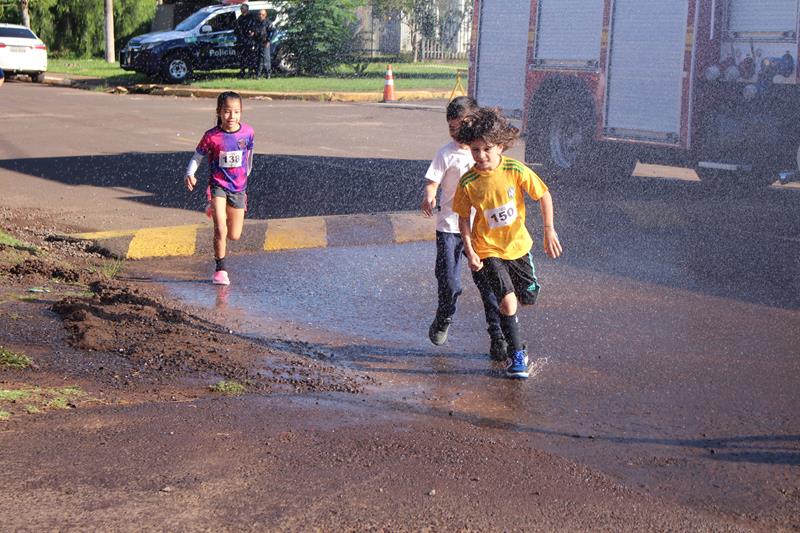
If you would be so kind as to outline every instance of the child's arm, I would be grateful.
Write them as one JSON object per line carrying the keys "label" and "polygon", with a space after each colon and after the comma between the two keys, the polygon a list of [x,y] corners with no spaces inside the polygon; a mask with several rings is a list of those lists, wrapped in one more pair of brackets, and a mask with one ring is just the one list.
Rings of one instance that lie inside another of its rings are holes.
{"label": "child's arm", "polygon": [[547,255],[554,259],[560,256],[562,252],[562,248],[557,234],[554,228],[553,215],[553,207],[552,196],[548,190],[540,199],[539,201],[543,224],[543,240],[544,250]]}
{"label": "child's arm", "polygon": [[190,161],[187,167],[185,179],[185,185],[189,191],[193,191],[197,181],[195,177],[195,174],[204,156],[196,151]]}
{"label": "child's arm", "polygon": [[471,237],[470,217],[459,217],[459,229],[464,247],[464,252],[468,260],[469,268],[473,271],[477,272],[483,267],[483,263],[479,256],[475,252],[472,246]]}
{"label": "child's arm", "polygon": [[424,189],[424,196],[421,207],[423,214],[427,217],[432,216],[433,210],[436,206],[436,194],[439,184],[429,179]]}

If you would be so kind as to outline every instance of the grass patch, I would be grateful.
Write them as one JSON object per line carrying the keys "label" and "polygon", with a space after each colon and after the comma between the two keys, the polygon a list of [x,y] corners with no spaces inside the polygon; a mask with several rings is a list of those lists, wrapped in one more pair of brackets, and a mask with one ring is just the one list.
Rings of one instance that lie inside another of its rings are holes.
{"label": "grass patch", "polygon": [[[72,386],[69,387],[61,387],[43,388],[37,387],[13,389],[0,389],[0,412],[7,413],[6,419],[16,413],[23,412],[27,414],[36,414],[45,412],[49,410],[75,408],[74,401],[87,395],[80,387]],[[17,404],[24,400],[24,405],[18,408]]]}
{"label": "grass patch", "polygon": [[124,267],[124,259],[116,259],[114,260],[105,261],[100,269],[101,274],[107,278],[107,279],[111,280],[118,276],[122,271]]}
{"label": "grass patch", "polygon": [[18,250],[26,251],[38,255],[41,251],[38,247],[19,240],[7,233],[0,230],[0,245],[9,247]]}
{"label": "grass patch", "polygon": [[27,390],[9,389],[0,389],[0,401],[15,402],[21,399],[26,399],[31,395],[31,391]]}
{"label": "grass patch", "polygon": [[11,413],[3,410],[0,410],[0,421],[2,421],[7,420],[11,418]]}
{"label": "grass patch", "polygon": [[[236,78],[239,69],[226,69],[207,72],[196,72],[191,86],[202,88],[286,92],[383,92],[386,63],[369,63],[365,71],[350,64],[343,64],[326,76],[293,76],[275,75],[270,79],[249,80]],[[443,63],[392,63],[396,90],[424,90],[451,91],[455,85],[456,70],[462,70],[462,85],[467,86],[467,62],[462,61]],[[101,59],[53,59],[49,61],[48,71],[103,79],[107,85],[130,85],[138,83],[161,83],[142,75],[121,70],[118,63],[109,64]]]}
{"label": "grass patch", "polygon": [[0,367],[21,368],[28,368],[32,363],[31,359],[23,353],[17,353],[2,347],[0,347]]}
{"label": "grass patch", "polygon": [[215,384],[210,387],[212,391],[224,394],[235,395],[245,392],[245,386],[238,382],[231,380],[222,380]]}

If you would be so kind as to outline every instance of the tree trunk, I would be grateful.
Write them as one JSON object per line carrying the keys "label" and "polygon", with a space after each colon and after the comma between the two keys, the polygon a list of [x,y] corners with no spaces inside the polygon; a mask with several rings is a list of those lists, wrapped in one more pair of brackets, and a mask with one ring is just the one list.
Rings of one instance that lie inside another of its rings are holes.
{"label": "tree trunk", "polygon": [[30,29],[29,3],[29,0],[19,0],[19,7],[22,19],[22,24]]}
{"label": "tree trunk", "polygon": [[113,0],[105,0],[105,59],[108,63],[112,63],[115,61],[114,36],[113,7]]}

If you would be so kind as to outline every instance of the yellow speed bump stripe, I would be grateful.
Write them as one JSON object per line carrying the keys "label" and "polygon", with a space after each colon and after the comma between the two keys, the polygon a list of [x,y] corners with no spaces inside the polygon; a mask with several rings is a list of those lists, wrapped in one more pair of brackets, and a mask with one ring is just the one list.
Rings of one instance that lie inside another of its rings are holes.
{"label": "yellow speed bump stripe", "polygon": [[196,236],[199,225],[187,225],[183,226],[141,229],[136,231],[128,249],[127,258],[132,259],[137,259],[153,257],[178,256],[192,256],[195,251]]}
{"label": "yellow speed bump stripe", "polygon": [[124,237],[135,235],[136,230],[113,230],[109,231],[93,232],[74,234],[70,236],[78,239],[93,240],[100,240]]}
{"label": "yellow speed bump stripe", "polygon": [[431,240],[435,234],[435,217],[426,218],[421,214],[417,212],[409,213],[392,213],[388,215],[394,232],[394,242],[399,243],[427,240]]}
{"label": "yellow speed bump stripe", "polygon": [[301,218],[270,220],[267,224],[267,229],[263,249],[269,251],[304,248],[327,247],[327,229],[325,219],[321,217],[303,217]]}

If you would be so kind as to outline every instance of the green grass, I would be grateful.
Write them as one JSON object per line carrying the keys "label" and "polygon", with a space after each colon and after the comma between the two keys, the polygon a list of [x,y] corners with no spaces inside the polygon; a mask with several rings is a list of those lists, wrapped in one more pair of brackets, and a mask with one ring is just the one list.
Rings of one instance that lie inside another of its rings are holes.
{"label": "green grass", "polygon": [[238,382],[230,380],[222,380],[215,384],[210,387],[211,390],[218,393],[234,395],[243,393],[245,390],[245,386]]}
{"label": "green grass", "polygon": [[[36,414],[55,409],[67,409],[74,406],[72,401],[87,395],[80,387],[74,386],[67,387],[60,387],[44,388],[36,387],[13,389],[0,389],[0,420],[8,419],[20,409],[28,414]],[[24,400],[24,406],[18,407],[16,403]]]}
{"label": "green grass", "polygon": [[31,391],[26,390],[4,389],[0,389],[0,401],[14,402],[18,400],[27,398],[31,395]]}
{"label": "green grass", "polygon": [[24,354],[13,352],[0,346],[0,367],[21,368],[26,368],[30,366],[32,362],[30,358]]}
{"label": "green grass", "polygon": [[[232,69],[196,73],[191,86],[202,88],[288,92],[382,92],[384,85],[385,63],[370,63],[363,74],[356,76],[352,66],[344,63],[332,74],[320,77],[275,75],[272,79],[249,80],[236,78],[238,70]],[[462,69],[462,85],[466,88],[466,62],[446,63],[402,63],[392,64],[396,90],[422,90],[451,91],[455,85],[457,69]],[[105,79],[108,85],[158,82],[142,75],[124,71],[116,63],[109,64],[100,59],[52,59],[48,67],[50,72],[66,73]]]}
{"label": "green grass", "polygon": [[34,254],[39,254],[41,250],[37,247],[28,243],[21,241],[10,235],[0,230],[0,245],[9,247],[18,250],[22,250],[30,252]]}
{"label": "green grass", "polygon": [[116,259],[114,260],[105,261],[103,265],[100,269],[101,273],[109,280],[113,279],[119,275],[122,271],[124,267],[124,259]]}

